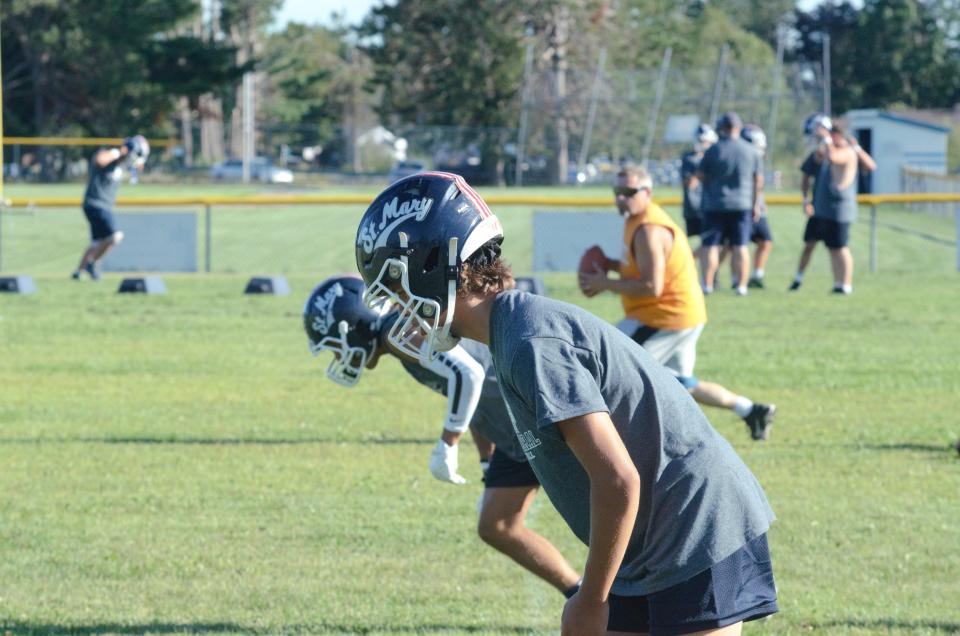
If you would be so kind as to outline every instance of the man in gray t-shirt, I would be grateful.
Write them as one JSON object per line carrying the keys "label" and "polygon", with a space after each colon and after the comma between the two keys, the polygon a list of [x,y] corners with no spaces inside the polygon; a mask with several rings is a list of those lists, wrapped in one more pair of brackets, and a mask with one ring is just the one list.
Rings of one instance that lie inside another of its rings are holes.
{"label": "man in gray t-shirt", "polygon": [[468,427],[472,430],[484,469],[484,490],[479,507],[478,534],[484,541],[557,589],[569,598],[578,590],[579,575],[550,541],[525,525],[526,514],[539,489],[539,481],[529,465],[515,436],[493,367],[489,348],[477,342],[468,341],[422,364],[394,350],[382,337],[396,324],[397,314],[365,308],[362,302],[363,282],[356,276],[342,275],[329,278],[315,287],[305,303],[303,317],[310,350],[315,354],[328,351],[334,355],[326,376],[338,384],[352,386],[359,382],[365,369],[373,369],[382,355],[393,355],[416,382],[448,398],[441,436],[429,458],[430,473],[439,480],[456,484],[467,483],[459,473],[459,441]]}
{"label": "man in gray t-shirt", "polygon": [[84,214],[90,227],[90,244],[84,250],[77,268],[72,274],[73,279],[80,280],[82,272],[86,272],[94,280],[100,280],[100,275],[97,264],[110,250],[122,241],[123,233],[116,228],[113,212],[123,168],[139,169],[144,166],[150,151],[149,144],[142,135],[126,138],[120,147],[100,150],[91,157],[89,164],[89,176],[82,205]]}
{"label": "man in gray t-shirt", "polygon": [[576,306],[512,290],[512,272],[500,256],[503,227],[481,198],[460,176],[436,172],[411,176],[388,187],[369,207],[357,228],[357,265],[365,281],[367,303],[394,302],[401,317],[385,338],[426,361],[453,347],[460,336],[489,344],[499,382],[519,442],[546,492],[572,530],[590,547],[579,592],[566,603],[562,619],[562,633],[602,634],[606,631],[680,635],[736,625],[777,612],[775,588],[765,532],[774,518],[760,485],[726,441],[716,433],[681,384],[637,344],[614,327]]}
{"label": "man in gray t-shirt", "polygon": [[[834,279],[833,292],[839,294],[852,294],[853,257],[848,245],[850,224],[857,219],[857,202],[858,171],[862,169],[868,171],[875,169],[876,163],[846,132],[841,125],[830,122],[830,126],[823,124],[815,126],[814,134],[820,142],[811,159],[803,165],[810,171],[816,170],[813,192],[812,214],[808,219],[804,234],[804,247],[795,277],[790,289],[796,292],[802,283],[804,272],[817,242],[822,241],[829,248]],[[810,214],[810,210],[805,200],[805,213]]]}
{"label": "man in gray t-shirt", "polygon": [[704,214],[701,256],[701,272],[704,293],[712,293],[714,277],[719,265],[720,245],[731,245],[733,269],[737,278],[737,295],[747,295],[749,256],[748,250],[753,222],[758,221],[761,215],[760,197],[763,186],[762,159],[751,144],[740,137],[743,124],[736,112],[730,112],[723,115],[717,123],[717,131],[721,139],[706,151],[700,163],[698,176],[703,184],[702,208]]}

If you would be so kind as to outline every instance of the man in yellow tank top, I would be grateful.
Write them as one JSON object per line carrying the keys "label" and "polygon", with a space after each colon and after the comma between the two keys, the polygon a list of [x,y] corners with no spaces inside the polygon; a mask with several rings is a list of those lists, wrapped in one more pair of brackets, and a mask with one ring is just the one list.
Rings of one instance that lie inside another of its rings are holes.
{"label": "man in yellow tank top", "polygon": [[[717,384],[700,380],[694,376],[697,342],[707,320],[704,300],[693,256],[685,234],[661,207],[652,201],[652,179],[644,169],[628,166],[619,171],[614,191],[616,206],[625,219],[622,259],[604,258],[603,267],[597,266],[594,272],[580,272],[579,278],[580,287],[589,297],[606,290],[621,294],[625,315],[618,328],[647,350],[650,355],[669,369],[700,404],[733,410],[746,422],[754,440],[765,440],[776,411],[775,405],[756,403]],[[609,278],[609,271],[619,272],[619,278]]]}

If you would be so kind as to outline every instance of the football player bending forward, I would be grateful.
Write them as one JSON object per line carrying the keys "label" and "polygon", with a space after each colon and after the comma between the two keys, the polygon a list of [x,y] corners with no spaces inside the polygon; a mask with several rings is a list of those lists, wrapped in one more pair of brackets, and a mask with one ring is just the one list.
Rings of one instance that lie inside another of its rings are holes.
{"label": "football player bending forward", "polygon": [[430,456],[429,471],[439,480],[459,484],[467,481],[458,473],[458,442],[469,427],[481,454],[485,487],[480,503],[478,530],[481,539],[569,597],[577,592],[580,577],[550,541],[525,526],[525,517],[539,488],[539,482],[531,469],[515,436],[493,371],[490,352],[485,345],[468,341],[430,359],[421,361],[406,354],[388,342],[385,335],[398,324],[399,313],[391,310],[391,303],[378,303],[372,309],[363,304],[364,283],[358,276],[336,276],[323,281],[312,291],[305,305],[303,316],[310,349],[315,355],[323,351],[333,351],[333,358],[327,370],[327,378],[349,388],[359,381],[364,369],[373,369],[382,355],[394,355],[414,380],[426,387],[447,397],[447,412],[441,436]]}

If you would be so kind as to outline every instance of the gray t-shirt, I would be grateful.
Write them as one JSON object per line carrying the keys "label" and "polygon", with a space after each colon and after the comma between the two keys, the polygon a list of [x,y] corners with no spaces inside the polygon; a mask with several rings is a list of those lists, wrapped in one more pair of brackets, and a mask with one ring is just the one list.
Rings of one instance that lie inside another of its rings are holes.
{"label": "gray t-shirt", "polygon": [[[485,374],[479,400],[470,423],[478,432],[491,441],[512,460],[519,462],[526,461],[522,450],[514,433],[493,366],[491,353],[487,347],[481,343],[464,339],[459,345],[483,367]],[[401,365],[417,382],[435,392],[448,397],[448,382],[446,378],[413,362],[401,359]],[[457,393],[461,382],[456,365],[447,364],[448,355],[442,353],[438,355],[442,364],[448,367],[455,376],[454,392]],[[455,395],[452,408],[457,409],[462,407]]]}
{"label": "gray t-shirt", "polygon": [[699,168],[704,180],[703,187],[702,208],[704,212],[737,211],[753,210],[754,175],[763,174],[762,159],[758,151],[748,142],[739,138],[724,137],[705,151]]}
{"label": "gray t-shirt", "polygon": [[119,166],[121,159],[116,160],[103,167],[97,165],[93,156],[89,162],[89,178],[83,201],[83,208],[92,208],[105,211],[112,211],[116,199],[122,172]]}
{"label": "gray t-shirt", "polygon": [[816,178],[813,196],[814,216],[842,223],[851,223],[857,219],[857,196],[858,180],[855,174],[851,184],[841,190],[835,187],[831,173],[829,160],[824,160],[819,167],[819,172]]}
{"label": "gray t-shirt", "polygon": [[730,446],[710,425],[703,413],[679,382],[641,347],[610,324],[573,305],[512,290],[496,297],[490,325],[490,347],[500,384],[518,436],[529,461],[549,497],[576,535],[588,544],[590,529],[589,477],[562,437],[555,423],[594,412],[608,412],[640,475],[641,487],[638,515],[626,553],[611,591],[620,595],[645,595],[673,586],[718,563],[754,538],[766,532],[774,517],[759,483]]}

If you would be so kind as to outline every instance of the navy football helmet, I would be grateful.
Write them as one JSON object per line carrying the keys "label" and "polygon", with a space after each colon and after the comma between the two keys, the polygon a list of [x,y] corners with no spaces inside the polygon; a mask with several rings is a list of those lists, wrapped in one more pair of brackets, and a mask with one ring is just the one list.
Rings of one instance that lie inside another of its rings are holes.
{"label": "navy football helmet", "polygon": [[832,121],[830,117],[822,113],[815,113],[809,116],[808,116],[804,123],[804,134],[808,136],[812,136],[818,127],[824,127],[828,131],[832,130]]}
{"label": "navy football helmet", "polygon": [[712,144],[718,142],[718,136],[714,129],[707,124],[702,123],[697,126],[694,137],[695,141],[699,144]]}
{"label": "navy football helmet", "polygon": [[458,175],[440,172],[423,172],[397,181],[381,193],[368,208],[360,222],[356,239],[356,259],[358,268],[366,285],[365,302],[370,307],[387,301],[399,309],[399,318],[387,331],[387,341],[401,352],[421,361],[431,361],[437,353],[452,349],[458,341],[450,332],[460,271],[464,262],[488,243],[498,248],[503,238],[502,226],[479,195]]}
{"label": "navy football helmet", "polygon": [[126,164],[131,165],[137,164],[141,165],[145,163],[150,153],[150,148],[149,143],[145,137],[141,135],[135,135],[124,140],[123,145],[128,151],[126,158]]}
{"label": "navy football helmet", "polygon": [[363,370],[377,348],[381,325],[390,306],[381,304],[371,309],[363,303],[364,283],[357,275],[341,275],[328,278],[315,287],[306,301],[303,311],[303,321],[308,340],[308,347],[314,356],[327,349],[335,354],[326,372],[328,378],[337,383],[349,387],[354,386],[359,380]]}
{"label": "navy football helmet", "polygon": [[767,138],[761,127],[755,124],[748,124],[742,128],[740,136],[744,140],[752,144],[757,150],[761,156],[764,155],[767,147]]}

